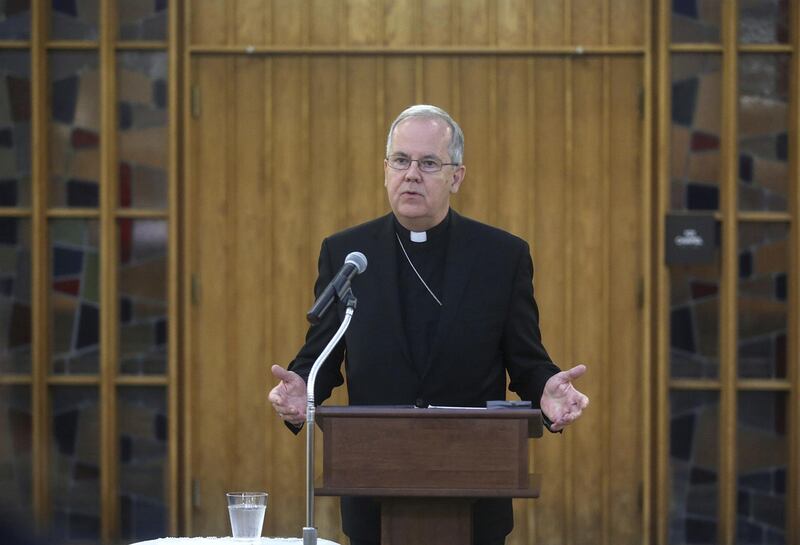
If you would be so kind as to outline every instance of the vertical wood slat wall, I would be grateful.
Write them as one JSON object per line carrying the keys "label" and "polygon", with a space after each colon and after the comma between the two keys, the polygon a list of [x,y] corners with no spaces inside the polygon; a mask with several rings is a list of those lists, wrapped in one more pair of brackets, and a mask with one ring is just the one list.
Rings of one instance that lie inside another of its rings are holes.
{"label": "vertical wood slat wall", "polygon": [[[157,386],[165,388],[169,419],[166,463],[168,467],[164,487],[166,504],[178,506],[178,455],[177,368],[179,323],[177,319],[178,297],[178,256],[176,251],[179,234],[177,221],[178,152],[178,81],[176,68],[169,70],[168,187],[168,207],[165,211],[118,207],[119,199],[117,171],[117,56],[120,51],[166,50],[172,67],[178,66],[178,7],[170,9],[167,43],[117,41],[118,20],[115,0],[101,0],[97,6],[99,40],[49,40],[50,8],[47,2],[30,2],[31,16],[30,40],[4,41],[2,50],[29,50],[31,67],[31,208],[3,209],[2,216],[29,218],[31,225],[31,377],[0,376],[0,384],[27,384],[31,386],[32,408],[32,509],[37,525],[43,530],[52,524],[51,444],[53,432],[51,424],[51,395],[53,387],[92,386],[99,391],[99,471],[100,539],[104,544],[118,540],[120,528],[117,395],[119,386]],[[119,374],[118,291],[117,271],[119,251],[117,223],[119,218],[165,219],[168,224],[167,304],[169,309],[167,373],[163,376],[123,376]],[[98,54],[99,86],[99,188],[100,200],[97,208],[63,208],[49,202],[50,119],[51,97],[48,75],[48,55],[54,51],[90,51]],[[57,218],[91,219],[99,222],[100,366],[96,375],[51,375],[51,266],[49,222]],[[167,528],[175,535],[178,531],[178,511],[169,507]]]}
{"label": "vertical wood slat wall", "polygon": [[[184,90],[186,103],[199,97],[194,115],[186,115],[186,285],[195,282],[197,300],[187,307],[185,415],[193,421],[186,429],[184,515],[193,536],[227,531],[221,499],[226,487],[257,486],[271,491],[265,534],[294,536],[303,522],[303,443],[274,419],[263,394],[273,385],[268,364],[289,362],[302,340],[321,238],[337,230],[387,211],[380,162],[387,125],[404,106],[421,101],[441,104],[461,122],[467,136],[467,180],[453,203],[458,211],[516,232],[531,243],[546,345],[563,366],[585,360],[591,370],[581,385],[594,401],[580,427],[536,443],[533,466],[547,475],[543,499],[515,504],[517,526],[510,543],[636,543],[646,531],[641,495],[649,486],[642,456],[646,426],[641,412],[631,411],[632,399],[643,403],[647,342],[647,230],[650,198],[645,167],[650,163],[640,99],[647,94],[646,8],[639,2],[409,1],[191,2],[185,17],[187,81],[199,91]],[[323,536],[340,537],[336,501],[319,501],[316,514]],[[347,399],[341,390],[331,402]]]}

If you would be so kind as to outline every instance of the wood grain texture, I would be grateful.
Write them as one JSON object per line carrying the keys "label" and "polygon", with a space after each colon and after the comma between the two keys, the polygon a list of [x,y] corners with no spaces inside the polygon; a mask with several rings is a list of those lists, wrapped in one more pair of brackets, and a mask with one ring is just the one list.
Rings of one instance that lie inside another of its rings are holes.
{"label": "wood grain texture", "polygon": [[[201,303],[193,308],[190,323],[193,474],[201,482],[202,500],[194,533],[221,534],[227,530],[224,509],[211,506],[219,494],[243,481],[271,492],[266,529],[271,535],[298,535],[304,519],[304,445],[273,416],[264,396],[273,383],[268,364],[289,362],[302,341],[306,327],[304,314],[311,302],[320,242],[328,234],[387,212],[382,162],[387,128],[399,111],[416,102],[434,103],[450,111],[465,129],[467,178],[453,204],[459,211],[513,232],[529,241],[535,265],[535,288],[545,345],[562,368],[582,360],[591,370],[578,386],[594,400],[581,423],[562,435],[548,435],[534,444],[530,470],[543,474],[541,498],[514,501],[517,524],[507,543],[638,543],[641,536],[639,487],[645,470],[641,458],[643,421],[629,406],[639,402],[641,373],[639,286],[645,237],[641,232],[642,124],[637,98],[644,83],[640,57],[590,57],[457,55],[306,54],[257,55],[236,62],[195,54],[191,72],[201,87],[202,115],[191,125],[189,161],[193,175],[192,260],[203,286]],[[614,30],[595,27],[621,9],[634,16],[641,7],[621,0],[578,14],[583,2],[375,1],[325,2],[320,1],[247,3],[254,18],[218,36],[215,25],[194,20],[211,9],[201,3],[192,16],[193,28],[205,28],[218,43],[243,44],[255,40],[260,21],[272,44],[299,45],[557,45],[584,37],[629,45],[638,35],[632,22]],[[343,541],[336,498],[317,500],[316,519],[322,536]],[[346,388],[340,388],[329,403],[346,404]],[[316,474],[322,470],[322,453],[318,449]]]}

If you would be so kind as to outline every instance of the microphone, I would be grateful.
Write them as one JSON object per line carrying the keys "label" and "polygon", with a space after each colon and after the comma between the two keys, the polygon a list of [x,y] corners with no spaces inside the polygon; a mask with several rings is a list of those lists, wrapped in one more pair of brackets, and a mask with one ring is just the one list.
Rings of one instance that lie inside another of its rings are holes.
{"label": "microphone", "polygon": [[307,320],[312,324],[317,324],[333,302],[336,296],[343,298],[346,293],[350,288],[350,282],[356,275],[364,272],[367,267],[367,259],[363,253],[359,252],[351,252],[346,257],[343,265],[339,271],[317,299],[307,314]]}

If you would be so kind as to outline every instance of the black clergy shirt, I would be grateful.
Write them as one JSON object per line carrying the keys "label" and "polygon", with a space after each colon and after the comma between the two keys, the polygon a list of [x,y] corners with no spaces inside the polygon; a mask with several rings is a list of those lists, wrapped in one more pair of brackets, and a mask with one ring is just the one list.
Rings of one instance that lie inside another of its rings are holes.
{"label": "black clergy shirt", "polygon": [[[424,375],[440,317],[442,308],[426,288],[409,262],[413,263],[414,267],[430,289],[443,304],[444,274],[450,218],[449,212],[444,220],[436,226],[426,231],[427,239],[424,243],[411,241],[411,233],[395,219],[395,229],[402,243],[396,242],[399,296],[403,325],[406,333],[410,355],[420,376]],[[404,254],[403,247],[408,256]]]}

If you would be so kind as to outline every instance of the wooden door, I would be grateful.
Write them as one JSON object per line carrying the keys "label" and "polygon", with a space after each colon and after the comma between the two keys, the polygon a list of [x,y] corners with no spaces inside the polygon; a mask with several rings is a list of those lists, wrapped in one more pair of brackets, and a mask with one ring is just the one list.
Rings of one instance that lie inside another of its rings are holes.
{"label": "wooden door", "polygon": [[[225,490],[255,488],[270,492],[265,535],[298,536],[304,520],[304,441],[292,435],[273,415],[265,397],[272,385],[269,364],[289,362],[305,334],[320,242],[325,235],[388,212],[381,171],[386,132],[393,118],[408,104],[434,103],[448,110],[465,129],[467,178],[453,205],[459,212],[511,231],[531,242],[535,268],[535,289],[541,309],[544,340],[552,356],[564,366],[585,361],[591,370],[580,386],[594,402],[579,425],[562,435],[551,435],[536,443],[531,465],[546,476],[541,500],[515,502],[516,526],[509,543],[635,543],[643,533],[645,411],[641,411],[647,347],[645,269],[648,257],[647,128],[640,111],[645,73],[640,25],[627,24],[627,34],[614,28],[586,2],[573,2],[571,8],[548,2],[430,2],[430,11],[414,10],[411,2],[284,2],[251,4],[192,2],[187,95],[193,102],[187,119],[186,226],[187,333],[185,351],[188,390],[186,396],[188,532],[194,535],[226,535]],[[336,499],[319,498],[315,515],[322,536],[343,541]],[[635,2],[616,2],[609,14],[642,17]],[[446,33],[430,34],[415,29],[434,29],[433,16],[447,18]],[[329,403],[345,403],[343,387]],[[590,45],[575,53],[573,38]],[[553,56],[552,44],[563,48]]]}

